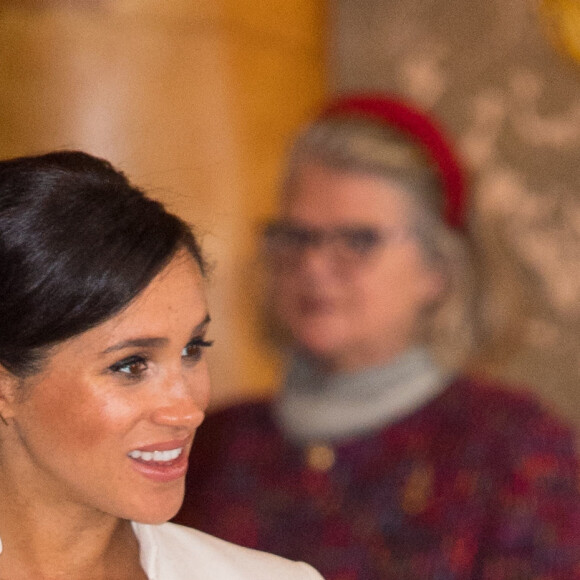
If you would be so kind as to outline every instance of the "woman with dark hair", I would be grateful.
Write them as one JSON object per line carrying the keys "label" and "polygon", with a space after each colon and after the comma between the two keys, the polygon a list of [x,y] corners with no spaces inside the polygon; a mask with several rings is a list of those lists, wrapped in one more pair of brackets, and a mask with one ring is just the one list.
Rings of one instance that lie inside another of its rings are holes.
{"label": "woman with dark hair", "polygon": [[273,329],[286,347],[289,358],[281,390],[273,401],[242,404],[214,414],[202,428],[188,478],[189,488],[178,521],[191,524],[224,538],[314,564],[328,580],[493,580],[568,579],[580,577],[580,500],[577,487],[577,463],[571,433],[533,400],[484,381],[466,377],[459,370],[478,338],[477,293],[468,245],[462,232],[465,196],[462,172],[442,131],[422,112],[385,96],[356,96],[340,99],[300,133],[292,146],[283,183],[279,217],[264,229],[263,252],[267,274],[266,305]]}
{"label": "woman with dark hair", "polygon": [[0,162],[0,578],[14,580],[45,578],[75,580],[150,580],[320,578],[309,566],[235,546],[190,529],[165,522],[176,513],[182,502],[189,451],[208,402],[209,381],[204,352],[209,319],[203,281],[206,267],[197,242],[187,225],[146,196],[107,162],[80,152],[57,152]]}

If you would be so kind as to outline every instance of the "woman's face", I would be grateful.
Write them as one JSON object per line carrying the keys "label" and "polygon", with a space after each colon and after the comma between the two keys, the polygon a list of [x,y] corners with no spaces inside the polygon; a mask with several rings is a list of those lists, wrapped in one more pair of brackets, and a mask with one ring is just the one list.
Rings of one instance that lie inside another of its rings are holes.
{"label": "woman's face", "polygon": [[[275,265],[273,297],[275,312],[299,348],[332,371],[347,371],[387,362],[416,341],[421,317],[427,305],[432,304],[442,290],[442,275],[427,264],[418,242],[410,229],[410,203],[397,186],[377,177],[334,170],[318,165],[307,165],[300,171],[291,194],[284,200],[280,218],[291,228],[296,226],[312,239],[318,238],[319,243],[303,246],[299,252]],[[320,243],[320,232],[348,232],[346,237],[335,236],[334,242]],[[383,241],[373,246],[377,233]]]}
{"label": "woman's face", "polygon": [[11,418],[12,439],[7,446],[10,460],[7,466],[17,478],[22,494],[36,504],[55,506],[61,514],[69,506],[143,522],[158,523],[171,518],[181,505],[189,451],[197,428],[203,419],[209,396],[209,377],[204,353],[206,328],[209,321],[201,274],[195,261],[185,252],[180,252],[135,300],[122,312],[100,325],[57,346],[42,372],[20,383],[15,401],[3,413]]}

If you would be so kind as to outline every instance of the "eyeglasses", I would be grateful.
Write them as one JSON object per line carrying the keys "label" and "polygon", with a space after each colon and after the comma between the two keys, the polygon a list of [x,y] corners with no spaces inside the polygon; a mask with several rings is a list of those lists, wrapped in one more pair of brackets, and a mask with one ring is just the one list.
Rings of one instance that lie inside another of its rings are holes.
{"label": "eyeglasses", "polygon": [[288,221],[275,221],[266,225],[263,230],[264,248],[267,257],[281,267],[293,267],[299,264],[303,256],[308,249],[327,246],[331,249],[333,258],[341,265],[350,267],[368,259],[380,248],[386,244],[401,236],[404,230],[400,229],[389,229],[372,226],[355,225],[351,226],[342,226],[329,229],[311,228],[298,225]]}

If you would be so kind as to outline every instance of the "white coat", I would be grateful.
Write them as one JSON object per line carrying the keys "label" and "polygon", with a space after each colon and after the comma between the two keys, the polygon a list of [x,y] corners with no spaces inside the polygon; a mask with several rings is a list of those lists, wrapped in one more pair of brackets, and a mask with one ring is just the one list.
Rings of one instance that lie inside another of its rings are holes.
{"label": "white coat", "polygon": [[190,528],[170,523],[158,525],[132,524],[140,545],[142,567],[150,580],[322,580],[321,576],[310,566],[301,562],[295,562],[270,554],[238,546]]}

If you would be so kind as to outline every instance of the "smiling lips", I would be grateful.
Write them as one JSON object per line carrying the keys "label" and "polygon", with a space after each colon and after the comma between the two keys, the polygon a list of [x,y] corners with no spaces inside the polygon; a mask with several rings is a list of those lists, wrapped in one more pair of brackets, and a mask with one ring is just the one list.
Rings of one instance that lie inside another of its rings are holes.
{"label": "smiling lips", "polygon": [[146,462],[165,463],[175,460],[183,451],[183,447],[182,447],[166,451],[146,451],[136,450],[132,451],[128,454],[132,459],[141,460]]}
{"label": "smiling lips", "polygon": [[[134,469],[146,477],[158,482],[170,482],[185,476],[188,465],[188,454],[184,452],[186,447],[183,443],[177,447],[173,442],[173,448],[167,449],[154,449],[152,445],[145,448],[133,450],[127,454],[130,459]],[[168,447],[165,444],[157,447]]]}

